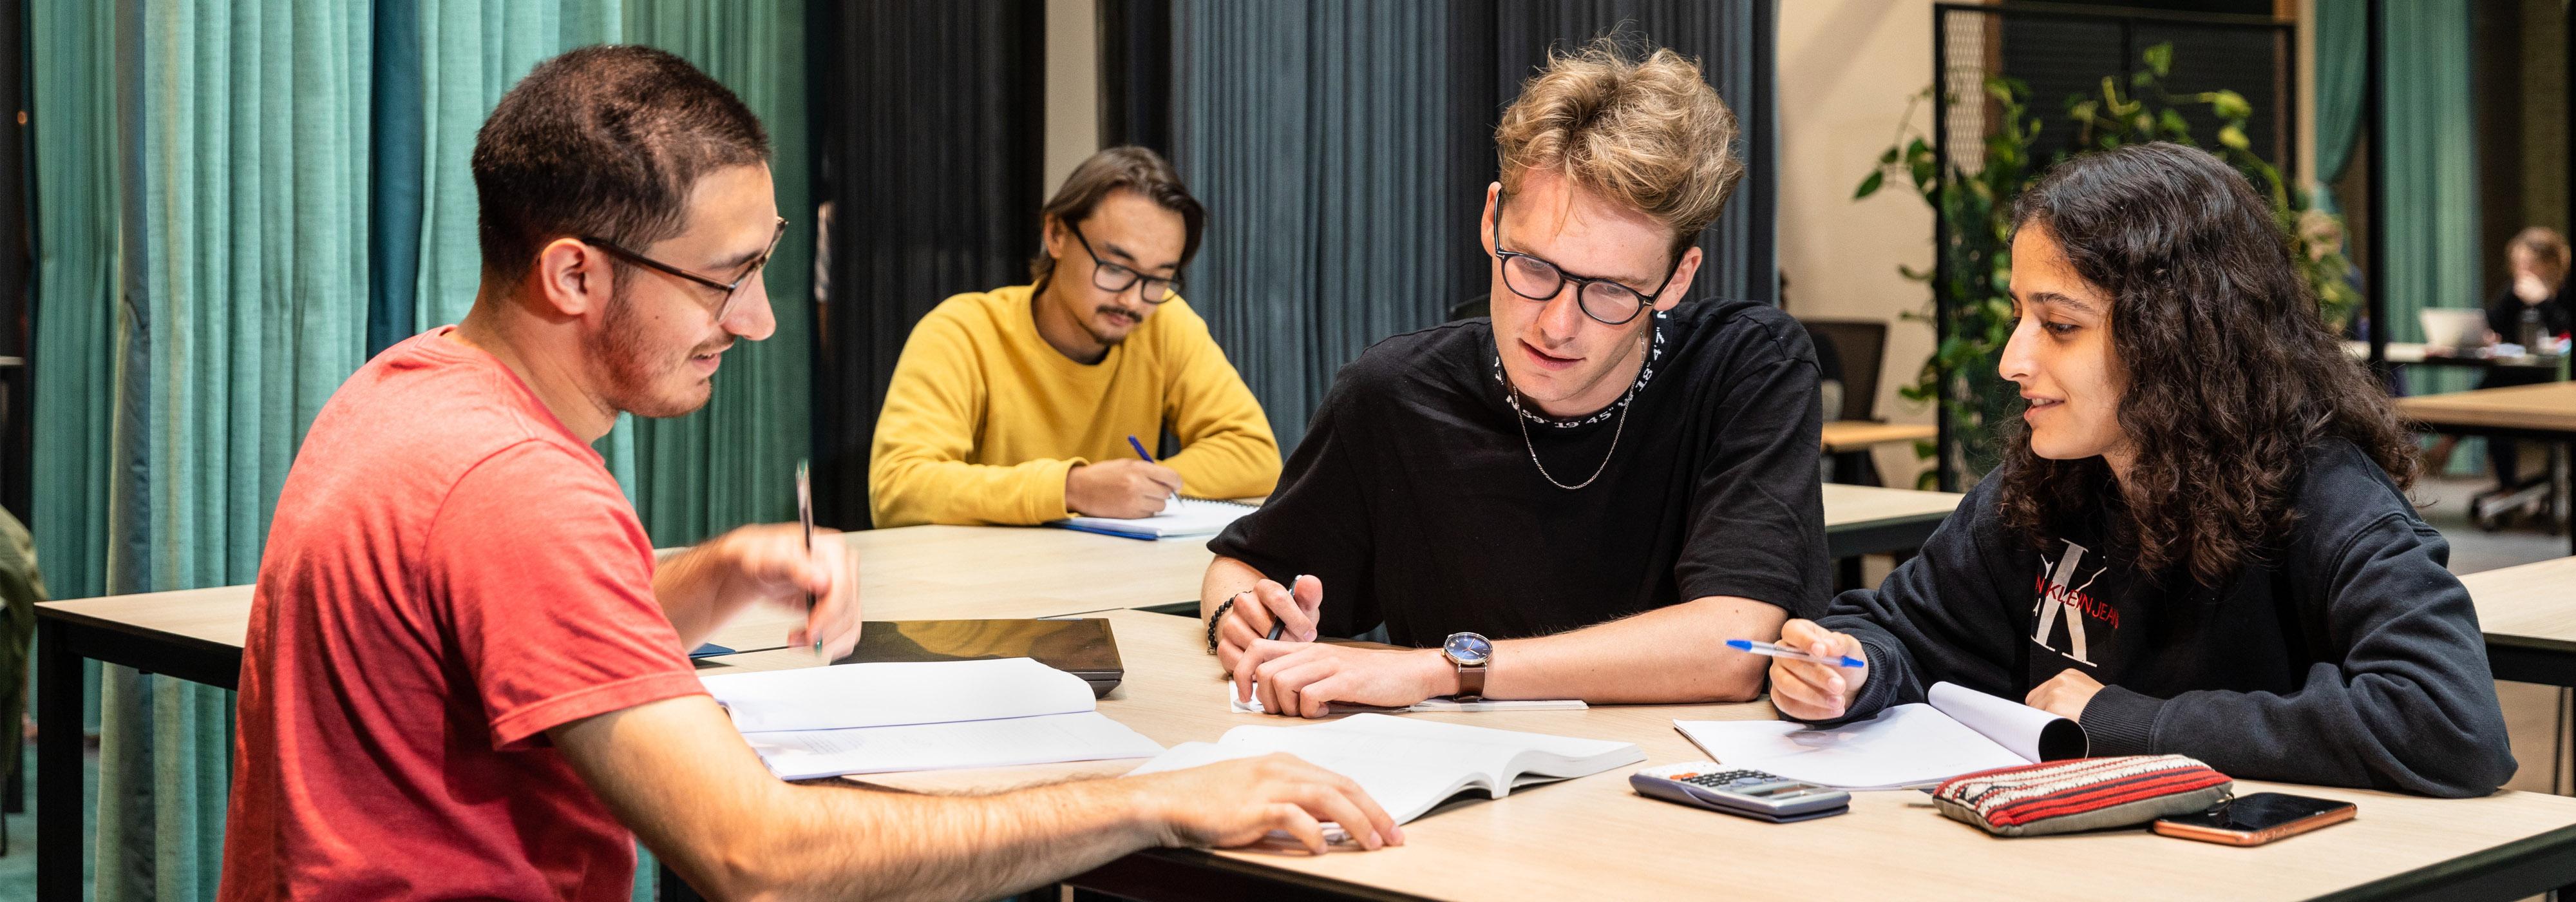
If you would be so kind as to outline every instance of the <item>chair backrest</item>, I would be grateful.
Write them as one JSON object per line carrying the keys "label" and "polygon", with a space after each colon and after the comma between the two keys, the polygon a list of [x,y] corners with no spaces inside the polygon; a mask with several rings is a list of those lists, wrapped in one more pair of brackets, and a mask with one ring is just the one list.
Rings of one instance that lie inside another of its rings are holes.
{"label": "chair backrest", "polygon": [[1827,379],[1838,379],[1844,387],[1840,411],[1828,411],[1831,418],[1845,420],[1873,420],[1878,388],[1888,326],[1884,322],[1801,320],[1816,347],[1821,365],[1829,355],[1839,363],[1822,376]]}
{"label": "chair backrest", "polygon": [[1448,321],[1456,321],[1478,317],[1489,316],[1489,295],[1481,294],[1451,306],[1448,311]]}

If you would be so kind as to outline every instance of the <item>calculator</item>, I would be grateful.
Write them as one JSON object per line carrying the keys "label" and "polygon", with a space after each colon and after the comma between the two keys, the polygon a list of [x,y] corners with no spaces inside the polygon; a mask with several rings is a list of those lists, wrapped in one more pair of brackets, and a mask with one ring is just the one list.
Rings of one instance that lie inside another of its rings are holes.
{"label": "calculator", "polygon": [[1641,769],[1630,776],[1631,785],[1639,794],[1672,802],[1777,823],[1803,821],[1845,813],[1849,808],[1849,793],[1828,787],[1786,779],[1763,771],[1728,767],[1712,762],[1697,762]]}

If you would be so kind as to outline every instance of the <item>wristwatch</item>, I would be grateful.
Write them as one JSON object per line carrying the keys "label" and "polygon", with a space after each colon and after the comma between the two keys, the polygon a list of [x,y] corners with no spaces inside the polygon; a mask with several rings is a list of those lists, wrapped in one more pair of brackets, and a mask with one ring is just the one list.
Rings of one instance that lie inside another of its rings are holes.
{"label": "wristwatch", "polygon": [[1444,641],[1441,651],[1458,673],[1460,690],[1456,696],[1459,700],[1470,701],[1480,698],[1485,688],[1487,671],[1492,653],[1492,643],[1484,636],[1471,632],[1460,632],[1449,635]]}

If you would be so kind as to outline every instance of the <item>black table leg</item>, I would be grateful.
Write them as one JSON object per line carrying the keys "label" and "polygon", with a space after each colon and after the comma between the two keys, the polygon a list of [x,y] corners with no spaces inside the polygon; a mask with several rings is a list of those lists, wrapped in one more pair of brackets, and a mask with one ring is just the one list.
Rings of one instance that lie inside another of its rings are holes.
{"label": "black table leg", "polygon": [[84,685],[81,659],[70,646],[69,628],[60,621],[38,619],[39,741],[37,760],[37,899],[78,899],[83,897],[83,847],[86,828],[84,805]]}

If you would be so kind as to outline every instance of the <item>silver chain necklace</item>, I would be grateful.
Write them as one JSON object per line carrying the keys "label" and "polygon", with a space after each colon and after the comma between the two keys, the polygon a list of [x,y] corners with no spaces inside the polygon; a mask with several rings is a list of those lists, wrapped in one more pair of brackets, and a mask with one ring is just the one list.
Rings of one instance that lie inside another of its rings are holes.
{"label": "silver chain necklace", "polygon": [[[1611,445],[1603,460],[1592,475],[1581,482],[1573,485],[1568,485],[1554,479],[1539,459],[1529,434],[1527,417],[1518,415],[1518,403],[1515,404],[1515,420],[1519,422],[1526,449],[1533,463],[1548,482],[1563,490],[1579,490],[1594,482],[1604,472],[1615,452],[1620,437],[1624,430],[1624,421],[1637,387],[1632,385],[1622,399]],[[1514,385],[1510,390],[1517,401],[1518,394]]]}

